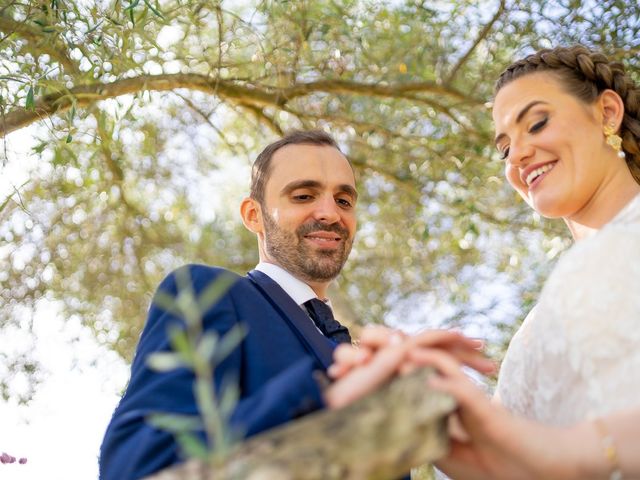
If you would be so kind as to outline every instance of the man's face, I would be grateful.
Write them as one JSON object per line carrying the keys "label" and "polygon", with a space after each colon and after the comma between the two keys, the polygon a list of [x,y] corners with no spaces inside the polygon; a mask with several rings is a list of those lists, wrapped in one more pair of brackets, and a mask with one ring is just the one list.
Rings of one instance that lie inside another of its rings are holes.
{"label": "man's face", "polygon": [[328,282],[338,275],[347,259],[351,249],[356,227],[355,207],[357,198],[353,171],[346,158],[335,148],[328,146],[306,145],[289,145],[277,151],[272,158],[271,173],[267,181],[262,211],[263,235],[259,235],[263,260],[279,265],[299,279],[308,282]]}

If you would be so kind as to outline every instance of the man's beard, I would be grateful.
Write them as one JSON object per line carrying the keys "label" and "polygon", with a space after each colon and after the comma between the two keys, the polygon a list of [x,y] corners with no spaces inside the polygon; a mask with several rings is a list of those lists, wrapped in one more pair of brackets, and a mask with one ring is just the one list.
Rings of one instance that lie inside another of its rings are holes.
{"label": "man's beard", "polygon": [[[329,281],[337,277],[346,261],[350,252],[353,240],[349,235],[349,231],[337,224],[325,224],[315,221],[304,224],[297,228],[295,233],[282,229],[270,215],[264,212],[265,241],[267,254],[283,268],[298,278],[307,281]],[[319,231],[328,231],[338,233],[342,240],[337,248],[327,249],[313,248],[304,242],[304,235]]]}

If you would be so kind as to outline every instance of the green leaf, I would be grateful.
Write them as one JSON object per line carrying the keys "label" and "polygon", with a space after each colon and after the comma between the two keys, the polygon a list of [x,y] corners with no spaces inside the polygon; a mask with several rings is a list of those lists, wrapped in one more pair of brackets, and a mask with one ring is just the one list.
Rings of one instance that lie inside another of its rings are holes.
{"label": "green leaf", "polygon": [[70,134],[68,134],[65,140],[65,141],[67,144],[72,142],[72,135]]}
{"label": "green leaf", "polygon": [[152,369],[161,372],[166,372],[181,368],[189,366],[182,357],[181,355],[173,352],[158,352],[150,355],[147,359],[146,364]]}
{"label": "green leaf", "polygon": [[198,301],[198,305],[202,313],[205,312],[217,303],[223,294],[225,294],[236,281],[238,277],[236,275],[229,272],[223,272],[216,280],[212,282],[199,294]]}
{"label": "green leaf", "polygon": [[237,377],[228,375],[224,378],[220,388],[219,405],[219,410],[224,418],[229,419],[234,410],[240,397],[240,390],[238,386]]}
{"label": "green leaf", "polygon": [[176,299],[174,296],[163,291],[157,291],[153,298],[152,303],[157,305],[161,309],[173,315],[178,316],[181,314],[176,304]]}
{"label": "green leaf", "polygon": [[204,359],[209,363],[213,358],[219,344],[219,338],[218,334],[214,331],[209,331],[204,334],[198,343],[196,350],[196,354]]}
{"label": "green leaf", "polygon": [[180,433],[175,437],[178,443],[187,457],[205,460],[209,458],[209,451],[205,443],[199,439],[196,435],[187,433]]}
{"label": "green leaf", "polygon": [[10,194],[10,195],[6,197],[2,203],[0,205],[0,212],[4,211],[3,210],[8,204],[11,200],[13,196],[13,194]]}
{"label": "green leaf", "polygon": [[248,331],[244,324],[237,324],[223,336],[219,342],[212,360],[212,364],[217,365],[220,363],[239,345],[246,335]]}
{"label": "green leaf", "polygon": [[32,148],[32,151],[37,154],[41,154],[44,150],[47,147],[48,143],[43,141],[44,142],[41,142],[37,145]]}
{"label": "green leaf", "polygon": [[150,4],[149,0],[144,0],[144,2],[151,11],[156,15],[164,20],[164,17],[160,11]]}
{"label": "green leaf", "polygon": [[177,297],[185,295],[189,297],[194,297],[193,285],[191,281],[191,272],[189,266],[183,266],[175,271],[174,276],[175,277],[178,294]]}
{"label": "green leaf", "polygon": [[173,433],[197,431],[203,428],[201,419],[197,416],[172,414],[157,413],[149,416],[145,421],[156,428],[168,431]]}
{"label": "green leaf", "polygon": [[34,91],[33,86],[30,86],[26,97],[26,103],[25,108],[28,110],[35,110]]}
{"label": "green leaf", "polygon": [[169,334],[170,342],[174,351],[182,358],[187,365],[193,366],[194,362],[194,350],[185,331],[179,327],[174,325],[169,330]]}
{"label": "green leaf", "polygon": [[134,9],[134,8],[138,6],[139,2],[139,0],[134,0],[132,1],[131,1],[129,6],[124,9],[126,11],[130,11]]}
{"label": "green leaf", "polygon": [[54,156],[52,160],[52,164],[55,166],[59,166],[64,165],[69,162],[68,161],[63,154],[63,153],[60,148],[56,148],[54,151]]}

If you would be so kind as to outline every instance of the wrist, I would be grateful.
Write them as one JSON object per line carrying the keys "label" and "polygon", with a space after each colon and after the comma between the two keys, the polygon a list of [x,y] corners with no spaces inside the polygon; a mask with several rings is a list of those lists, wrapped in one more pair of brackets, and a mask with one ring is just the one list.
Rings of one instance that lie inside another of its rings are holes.
{"label": "wrist", "polygon": [[614,442],[601,418],[593,421],[586,421],[572,427],[572,438],[580,440],[574,443],[572,463],[576,465],[578,474],[580,479],[593,479],[622,480],[618,465],[617,452]]}
{"label": "wrist", "polygon": [[608,467],[608,476],[609,480],[622,480],[623,476],[621,470],[617,446],[614,438],[606,422],[603,418],[595,418],[592,423],[599,437],[602,455],[605,459]]}
{"label": "wrist", "polygon": [[528,467],[530,474],[529,478],[552,478],[558,480],[599,480],[608,479],[607,466],[603,458],[598,438],[589,422],[585,422],[569,427],[559,427],[537,424],[538,431],[537,438],[542,441],[536,445],[536,454],[529,457]]}

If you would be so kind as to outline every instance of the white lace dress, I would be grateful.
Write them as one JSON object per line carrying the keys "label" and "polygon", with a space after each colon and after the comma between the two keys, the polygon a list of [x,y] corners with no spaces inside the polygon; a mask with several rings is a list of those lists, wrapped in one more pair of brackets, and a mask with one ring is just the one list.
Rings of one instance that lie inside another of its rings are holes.
{"label": "white lace dress", "polygon": [[501,368],[497,391],[503,405],[515,413],[550,424],[566,425],[621,409],[640,405],[640,195],[638,195],[610,222],[594,235],[579,241],[563,255],[544,286],[537,305],[529,314],[512,340]]}

